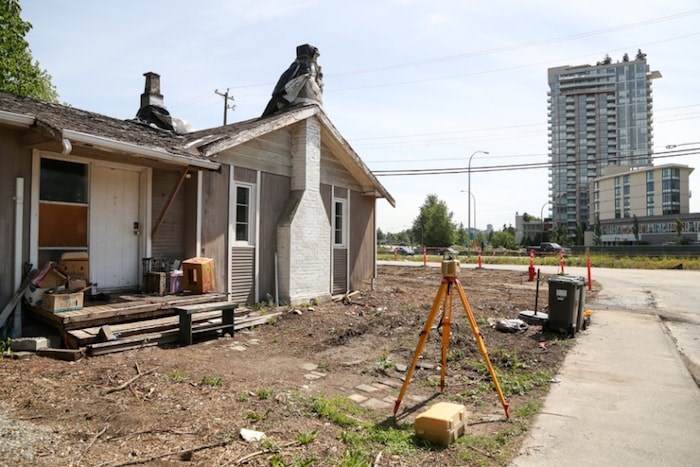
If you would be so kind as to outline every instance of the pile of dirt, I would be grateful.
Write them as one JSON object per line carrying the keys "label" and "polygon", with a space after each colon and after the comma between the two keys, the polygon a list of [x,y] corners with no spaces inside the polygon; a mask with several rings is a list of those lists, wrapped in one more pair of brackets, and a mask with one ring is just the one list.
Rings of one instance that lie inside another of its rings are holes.
{"label": "pile of dirt", "polygon": [[[392,417],[393,405],[442,280],[440,270],[428,267],[380,267],[374,286],[339,301],[288,309],[274,323],[187,347],[160,348],[151,347],[72,362],[62,362],[37,357],[26,360],[3,359],[0,363],[0,400],[5,401],[4,418],[22,422],[23,452],[3,446],[7,424],[0,424],[0,457],[10,465],[133,465],[137,464],[238,465],[371,465],[460,465],[475,462],[495,465],[505,463],[516,450],[571,342],[562,336],[543,333],[539,326],[513,333],[498,332],[489,324],[499,319],[517,318],[519,311],[534,307],[535,287],[522,272],[464,269],[458,275],[514,416],[506,420],[459,299],[455,296],[444,393],[439,393],[441,349],[439,330],[433,328],[397,418]],[[465,404],[472,414],[466,435],[447,449],[439,449],[413,437],[411,423],[416,414],[439,399]],[[249,443],[239,437],[242,428],[265,432],[266,440]],[[40,442],[33,442],[27,424],[33,425]],[[546,287],[540,291],[540,304],[546,304]]]}

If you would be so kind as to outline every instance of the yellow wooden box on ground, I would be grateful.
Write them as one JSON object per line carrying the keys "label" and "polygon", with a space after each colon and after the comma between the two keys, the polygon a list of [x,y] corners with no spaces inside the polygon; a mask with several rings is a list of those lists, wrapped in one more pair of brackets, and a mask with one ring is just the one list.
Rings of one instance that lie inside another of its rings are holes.
{"label": "yellow wooden box on ground", "polygon": [[416,436],[434,443],[446,446],[455,440],[465,432],[468,416],[468,412],[465,406],[458,404],[443,402],[438,402],[430,407],[428,410],[418,415],[415,420],[414,425]]}

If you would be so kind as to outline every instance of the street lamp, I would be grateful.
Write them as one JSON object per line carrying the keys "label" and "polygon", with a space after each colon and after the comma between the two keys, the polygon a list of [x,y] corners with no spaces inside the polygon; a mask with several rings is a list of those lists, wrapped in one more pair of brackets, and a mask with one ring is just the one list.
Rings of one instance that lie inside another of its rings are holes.
{"label": "street lamp", "polygon": [[476,203],[475,196],[471,193],[465,190],[459,190],[464,193],[467,193],[471,196],[468,197],[468,203],[469,207],[473,201],[474,209],[474,227],[476,230],[476,222],[477,216]]}
{"label": "street lamp", "polygon": [[673,149],[680,146],[696,145],[700,144],[700,142],[687,142],[689,143],[670,144],[666,146],[667,151],[668,150]]}
{"label": "street lamp", "polygon": [[541,223],[541,230],[542,234],[541,239],[542,243],[544,240],[544,223],[543,210],[546,205],[551,203],[552,202],[548,201],[544,203],[541,208],[541,217],[540,215]]}
{"label": "street lamp", "polygon": [[[470,185],[471,163],[472,158],[477,154],[480,153],[488,155],[490,153],[487,151],[478,150],[471,154],[468,161],[468,184],[467,193],[472,194]],[[471,244],[471,204],[468,197],[468,233],[469,247]]]}

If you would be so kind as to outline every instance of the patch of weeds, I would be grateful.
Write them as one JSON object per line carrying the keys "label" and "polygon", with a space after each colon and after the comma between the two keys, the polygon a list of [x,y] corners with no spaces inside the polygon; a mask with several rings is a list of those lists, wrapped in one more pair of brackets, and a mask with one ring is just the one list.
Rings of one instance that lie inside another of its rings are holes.
{"label": "patch of weeds", "polygon": [[522,368],[525,366],[520,360],[517,353],[508,351],[503,349],[495,349],[491,355],[491,360],[493,364],[501,368],[518,369]]}
{"label": "patch of weeds", "polygon": [[186,377],[184,375],[181,371],[181,370],[176,368],[169,372],[168,376],[173,382],[178,383],[182,383],[182,382],[186,381]]}
{"label": "patch of weeds", "polygon": [[244,393],[242,393],[237,396],[236,400],[241,403],[249,401],[249,397],[248,394]]}
{"label": "patch of weeds", "polygon": [[530,419],[534,417],[539,411],[542,405],[541,401],[531,401],[526,404],[522,406],[515,408],[514,413],[517,417],[525,419]]}
{"label": "patch of weeds", "polygon": [[328,372],[330,369],[330,364],[326,362],[322,362],[324,363],[319,363],[317,369],[324,372]]}
{"label": "patch of weeds", "polygon": [[201,384],[207,386],[217,387],[222,385],[222,381],[221,377],[215,376],[204,376],[201,381]]}
{"label": "patch of weeds", "polygon": [[0,359],[4,358],[5,353],[7,353],[9,357],[12,353],[11,352],[11,339],[9,336],[8,338],[4,340],[0,340]]}
{"label": "patch of weeds", "polygon": [[523,370],[516,371],[507,373],[503,375],[499,376],[499,382],[506,397],[514,394],[523,395],[535,388],[547,386],[551,380],[554,372],[550,370],[539,370],[535,371]]}
{"label": "patch of weeds", "polygon": [[359,413],[359,409],[347,398],[340,396],[329,398],[319,396],[313,399],[311,405],[311,410],[320,417],[324,418],[341,427],[351,427],[361,425],[357,419],[346,414],[355,414]]}
{"label": "patch of weeds", "polygon": [[264,390],[259,390],[256,394],[259,400],[267,400],[272,395],[272,391],[267,389],[262,389]]}
{"label": "patch of weeds", "polygon": [[[436,388],[440,386],[440,378],[438,377],[431,377],[427,379],[420,382],[420,385],[424,387],[432,388]],[[447,387],[449,382],[445,381],[445,382],[445,387]]]}
{"label": "patch of weeds", "polygon": [[298,459],[296,458],[292,459],[288,464],[280,454],[276,454],[270,458],[270,463],[271,467],[306,467],[311,466],[317,463],[317,459],[313,458],[302,458]]}
{"label": "patch of weeds", "polygon": [[262,440],[261,445],[262,450],[272,453],[278,453],[280,450],[279,446],[272,440],[268,438]]}
{"label": "patch of weeds", "polygon": [[343,467],[366,467],[370,465],[368,453],[363,450],[357,449],[352,450],[346,450],[343,454],[343,456],[338,464]]}
{"label": "patch of weeds", "polygon": [[306,432],[302,432],[297,435],[296,439],[299,443],[299,444],[303,446],[311,443],[316,440],[317,434],[317,430],[312,430],[314,431]]}
{"label": "patch of weeds", "polygon": [[252,421],[253,422],[264,420],[268,417],[271,411],[272,410],[268,409],[262,414],[255,412],[251,412],[247,413],[246,417],[247,419]]}
{"label": "patch of weeds", "polygon": [[394,364],[393,360],[391,358],[389,352],[383,351],[380,356],[379,360],[376,362],[375,367],[378,370],[383,373],[392,368],[393,368]]}

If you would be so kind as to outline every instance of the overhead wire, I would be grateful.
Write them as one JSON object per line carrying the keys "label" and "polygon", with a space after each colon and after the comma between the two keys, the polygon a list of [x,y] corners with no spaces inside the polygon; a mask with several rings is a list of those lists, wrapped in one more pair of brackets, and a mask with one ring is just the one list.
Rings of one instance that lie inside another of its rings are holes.
{"label": "overhead wire", "polygon": [[[565,162],[567,161],[557,162],[546,161],[546,162],[481,166],[472,168],[468,167],[439,168],[427,169],[409,169],[387,170],[373,170],[372,173],[376,176],[407,176],[430,175],[446,175],[468,173],[493,172],[522,170],[545,169],[575,168],[580,166],[589,165],[588,161]],[[687,156],[700,155],[700,148],[689,148],[691,149],[671,150],[651,154],[652,160]],[[634,155],[638,158],[651,156],[648,154]]]}

